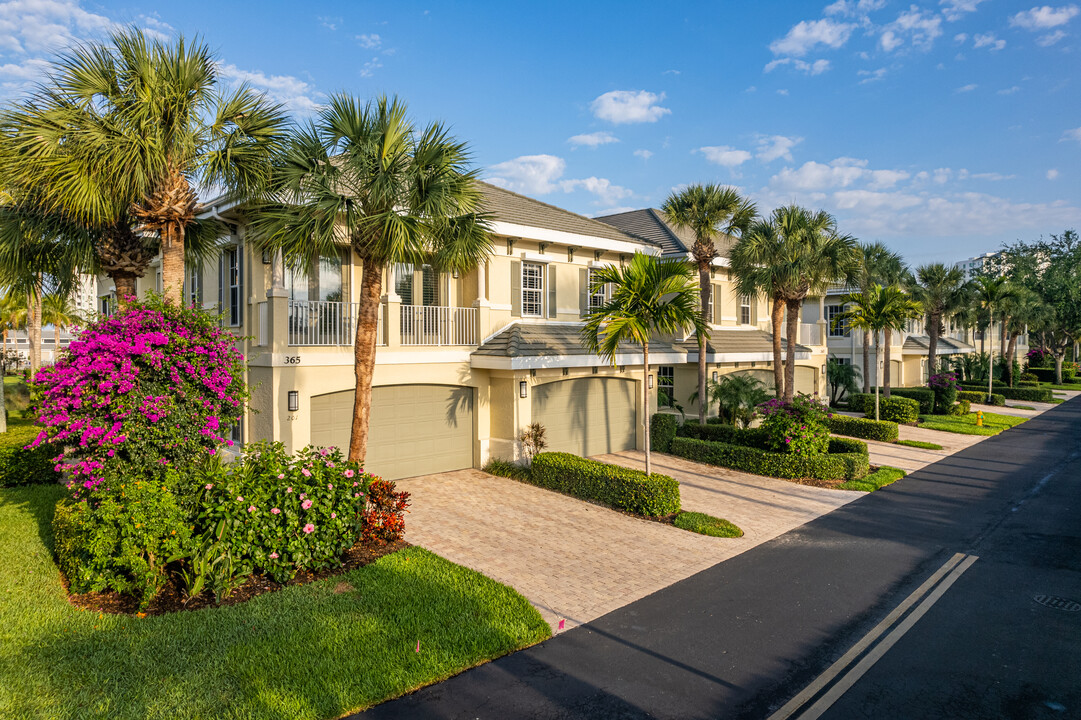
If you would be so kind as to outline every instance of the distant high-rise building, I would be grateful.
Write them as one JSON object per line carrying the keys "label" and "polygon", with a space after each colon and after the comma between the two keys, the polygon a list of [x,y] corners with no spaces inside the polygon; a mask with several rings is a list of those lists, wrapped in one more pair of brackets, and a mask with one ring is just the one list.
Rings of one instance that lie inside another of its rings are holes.
{"label": "distant high-rise building", "polygon": [[992,259],[999,256],[1001,252],[989,252],[954,263],[954,265],[964,271],[966,281],[979,274]]}

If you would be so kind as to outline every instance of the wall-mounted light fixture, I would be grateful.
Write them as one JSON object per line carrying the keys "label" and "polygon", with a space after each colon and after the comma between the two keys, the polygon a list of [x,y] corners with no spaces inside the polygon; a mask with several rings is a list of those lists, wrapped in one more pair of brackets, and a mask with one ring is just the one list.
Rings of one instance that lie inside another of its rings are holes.
{"label": "wall-mounted light fixture", "polygon": [[299,410],[299,392],[294,390],[290,390],[287,395],[288,409],[291,413]]}
{"label": "wall-mounted light fixture", "polygon": [[528,382],[524,380],[519,382],[519,398],[526,398],[528,393]]}
{"label": "wall-mounted light fixture", "polygon": [[653,376],[651,373],[648,377],[648,389],[652,389],[654,385],[654,381]]}
{"label": "wall-mounted light fixture", "polygon": [[712,374],[712,378],[713,382],[717,382],[718,380],[718,372],[713,370]]}
{"label": "wall-mounted light fixture", "polygon": [[262,262],[265,266],[271,264],[271,251],[265,248],[262,252]]}
{"label": "wall-mounted light fixture", "polygon": [[821,373],[824,374],[827,372],[827,368],[826,364],[823,364],[821,367]]}

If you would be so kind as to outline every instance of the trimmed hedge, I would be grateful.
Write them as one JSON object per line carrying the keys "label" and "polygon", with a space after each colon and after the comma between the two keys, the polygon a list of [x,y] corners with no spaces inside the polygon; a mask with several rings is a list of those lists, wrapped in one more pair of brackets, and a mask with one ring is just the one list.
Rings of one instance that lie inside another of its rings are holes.
{"label": "trimmed hedge", "polygon": [[[929,387],[893,388],[891,386],[891,397],[901,397],[916,400],[919,404],[919,414],[932,414],[934,410],[935,400],[935,392]],[[875,388],[872,387],[871,397]]]}
{"label": "trimmed hedge", "polygon": [[[1054,384],[1056,380],[1055,368],[1030,367],[1027,372],[1035,375],[1039,381]],[[1073,381],[1077,374],[1076,369],[1064,366],[1062,372],[1062,377],[1063,383],[1069,383]]]}
{"label": "trimmed hedge", "polygon": [[[880,395],[879,400],[879,420],[909,424],[917,422],[920,412],[920,402],[904,397],[894,397],[886,398]],[[861,412],[873,419],[875,412],[875,395],[862,393],[854,395],[849,407],[855,411]]]}
{"label": "trimmed hedge", "polygon": [[532,461],[530,483],[583,499],[596,501],[618,509],[649,517],[669,516],[681,510],[679,485],[672,477],[656,474],[648,476],[641,471],[582,458],[569,453],[545,452],[536,455]]}
{"label": "trimmed hedge", "polygon": [[661,452],[667,453],[672,441],[676,435],[677,429],[679,424],[675,415],[667,413],[657,413],[652,416],[650,423],[650,441],[651,449]]}
{"label": "trimmed hedge", "polygon": [[830,432],[842,435],[886,442],[892,442],[898,439],[899,432],[898,423],[887,421],[877,421],[867,418],[856,418],[840,415],[833,415],[827,422]]}
{"label": "trimmed hedge", "polygon": [[[1053,394],[1050,388],[1007,387],[1001,386],[994,386],[994,392],[1000,395],[1007,400],[1016,400],[1032,402],[1043,402],[1048,403],[1053,401]],[[986,385],[964,383],[962,389],[968,391],[981,391],[986,393]]]}
{"label": "trimmed hedge", "polygon": [[54,483],[58,481],[59,477],[54,468],[52,457],[57,454],[55,449],[48,445],[42,445],[36,448],[26,448],[38,435],[41,428],[26,421],[20,422],[13,420],[9,422],[7,433],[0,434],[0,487],[10,487],[22,485]]}
{"label": "trimmed hedge", "polygon": [[761,449],[765,449],[767,445],[767,433],[760,428],[740,429],[730,425],[711,424],[703,425],[696,423],[685,423],[677,429],[677,436],[694,438],[710,441],[753,447]]}
{"label": "trimmed hedge", "polygon": [[967,416],[971,411],[971,404],[969,400],[965,399],[961,399],[949,410],[948,414],[952,416]]}
{"label": "trimmed hedge", "polygon": [[1005,398],[1001,393],[996,393],[989,396],[985,392],[963,390],[958,393],[958,400],[966,400],[970,403],[981,404],[986,404],[994,406],[1005,406]]}
{"label": "trimmed hedge", "polygon": [[865,444],[857,440],[830,438],[830,451],[824,454],[803,456],[769,451],[744,445],[715,442],[688,437],[677,437],[672,444],[671,453],[690,460],[733,469],[754,474],[787,479],[815,479],[825,481],[841,481],[862,478],[869,472],[869,461]]}

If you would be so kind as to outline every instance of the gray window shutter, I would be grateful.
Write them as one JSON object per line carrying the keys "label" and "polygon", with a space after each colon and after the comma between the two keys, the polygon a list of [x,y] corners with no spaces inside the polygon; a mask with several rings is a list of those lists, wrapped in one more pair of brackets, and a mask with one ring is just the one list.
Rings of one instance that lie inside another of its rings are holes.
{"label": "gray window shutter", "polygon": [[245,249],[243,244],[236,245],[237,261],[238,291],[238,309],[237,314],[239,326],[243,326],[244,322],[246,301],[244,276],[245,270]]}
{"label": "gray window shutter", "polygon": [[218,312],[220,313],[224,311],[225,301],[224,287],[225,283],[225,251],[224,249],[219,252],[218,295]]}
{"label": "gray window shutter", "polygon": [[579,271],[580,295],[580,314],[584,317],[589,311],[589,299],[590,295],[589,280],[589,270],[582,267]]}
{"label": "gray window shutter", "polygon": [[548,268],[548,318],[555,318],[557,315],[557,291],[556,274],[557,266],[551,263]]}
{"label": "gray window shutter", "polygon": [[521,278],[522,276],[521,261],[511,261],[511,314],[515,317],[521,317],[522,313]]}
{"label": "gray window shutter", "polygon": [[712,284],[712,295],[713,315],[712,322],[717,325],[720,325],[722,321],[721,286],[720,284]]}

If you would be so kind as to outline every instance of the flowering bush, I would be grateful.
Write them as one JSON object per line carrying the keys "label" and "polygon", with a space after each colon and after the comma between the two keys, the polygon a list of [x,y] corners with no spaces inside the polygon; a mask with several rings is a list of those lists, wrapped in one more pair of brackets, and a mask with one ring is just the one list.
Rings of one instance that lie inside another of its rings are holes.
{"label": "flowering bush", "polygon": [[1026,354],[1026,364],[1029,368],[1052,367],[1054,363],[1054,358],[1053,354],[1049,349],[1041,347],[1036,347],[1029,350]]}
{"label": "flowering bush", "polygon": [[247,395],[242,376],[244,365],[243,356],[233,347],[234,337],[220,328],[216,317],[200,309],[179,307],[153,297],[143,302],[132,302],[115,315],[90,324],[51,367],[43,369],[37,377],[41,389],[40,422],[44,427],[33,445],[47,442],[64,449],[56,459],[56,470],[71,472],[74,495],[100,487],[107,477],[113,485],[122,478],[159,478],[167,467],[187,465],[229,443],[225,436],[230,426],[240,418]]}
{"label": "flowering bush", "polygon": [[935,414],[946,415],[955,404],[959,387],[956,375],[952,373],[940,373],[929,377],[928,386],[935,392]]}
{"label": "flowering bush", "polygon": [[761,427],[766,436],[768,447],[775,451],[804,455],[820,454],[828,451],[829,443],[829,433],[826,421],[831,415],[826,405],[814,397],[806,395],[798,395],[789,403],[779,399],[772,399],[758,406],[756,413],[762,420]]}
{"label": "flowering bush", "polygon": [[251,443],[239,459],[228,465],[213,457],[207,461],[193,474],[191,496],[186,500],[198,539],[221,543],[239,573],[258,572],[284,583],[303,570],[318,570],[338,565],[342,553],[364,537],[387,541],[399,539],[404,528],[402,517],[409,495],[394,492],[393,484],[364,473],[356,464],[346,461],[339,450],[306,448],[294,456],[287,455],[281,443]]}

